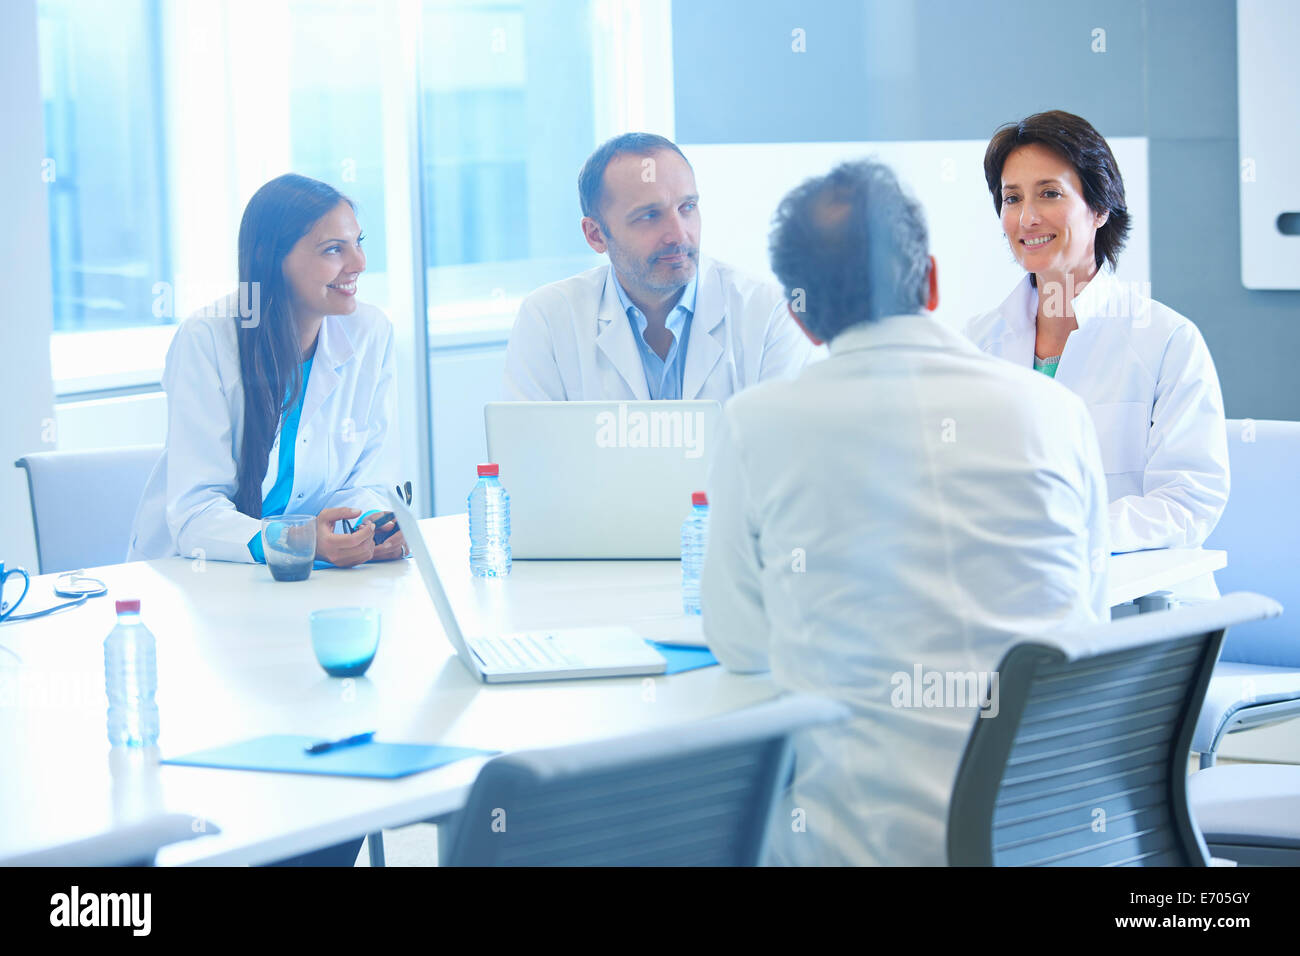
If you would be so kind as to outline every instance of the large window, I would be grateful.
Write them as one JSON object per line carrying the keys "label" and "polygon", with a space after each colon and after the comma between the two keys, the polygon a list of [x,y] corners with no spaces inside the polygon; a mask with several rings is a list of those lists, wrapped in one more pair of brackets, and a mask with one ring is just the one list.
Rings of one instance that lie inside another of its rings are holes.
{"label": "large window", "polygon": [[237,278],[237,233],[242,211],[256,188],[290,170],[329,182],[357,202],[369,263],[358,296],[388,311],[396,332],[403,453],[422,480],[431,469],[431,434],[444,461],[476,460],[478,398],[443,374],[441,391],[429,385],[458,348],[484,357],[481,364],[461,371],[488,395],[491,373],[521,299],[535,288],[601,262],[582,239],[576,185],[579,168],[598,142],[630,128],[673,134],[669,0],[39,0],[56,315],[50,350],[56,390],[65,402],[156,389],[177,321],[232,291]]}
{"label": "large window", "polygon": [[288,105],[290,168],[301,174],[332,183],[356,203],[367,238],[368,271],[373,275],[387,275],[387,233],[385,215],[382,73],[379,66],[386,42],[383,26],[372,5],[336,0],[298,0],[290,7]]}
{"label": "large window", "polygon": [[175,323],[234,288],[237,277],[237,234],[243,207],[261,183],[290,170],[330,182],[355,200],[368,240],[367,300],[389,307],[387,222],[383,99],[399,92],[385,87],[384,57],[394,41],[388,17],[394,5],[355,0],[285,0],[194,3],[171,0],[39,0],[39,23],[46,129],[55,317],[51,352],[57,390],[63,394],[156,384]]}
{"label": "large window", "polygon": [[114,4],[40,0],[39,9],[43,101],[47,148],[44,172],[49,194],[53,280],[54,329],[60,332],[110,329],[156,323],[151,307],[153,283],[171,272],[167,177],[161,97],[161,68],[158,5],[156,0],[124,0]]}
{"label": "large window", "polygon": [[[577,229],[576,172],[597,141],[670,115],[670,73],[657,78],[640,44],[644,34],[665,47],[668,0],[216,0],[210,4],[164,0],[39,0],[55,301],[54,367],[61,391],[156,382],[174,322],[226,292],[236,280],[236,236],[243,205],[261,183],[289,169],[331,182],[355,200],[369,240],[364,296],[385,308],[421,298],[405,288],[394,298],[393,277],[410,284],[412,238],[417,229],[423,251],[430,330],[503,323],[531,288],[597,263]],[[393,202],[411,202],[392,223]],[[393,193],[394,170],[408,173]]]}
{"label": "large window", "polygon": [[424,204],[424,248],[428,267],[431,331],[436,335],[439,321],[499,309],[508,315],[515,300],[539,285],[590,267],[596,260],[578,230],[577,172],[597,140],[592,61],[593,9],[589,0],[518,0],[514,2],[470,2],[466,0],[430,0],[424,4],[420,77],[421,163]]}

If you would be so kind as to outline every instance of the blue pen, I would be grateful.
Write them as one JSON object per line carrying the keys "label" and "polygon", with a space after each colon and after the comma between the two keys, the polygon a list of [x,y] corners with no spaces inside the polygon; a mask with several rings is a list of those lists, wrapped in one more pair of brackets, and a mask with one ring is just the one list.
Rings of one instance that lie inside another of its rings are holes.
{"label": "blue pen", "polygon": [[370,742],[375,735],[376,731],[369,731],[333,741],[323,741],[312,744],[304,748],[305,752],[310,755],[315,755],[343,748]]}

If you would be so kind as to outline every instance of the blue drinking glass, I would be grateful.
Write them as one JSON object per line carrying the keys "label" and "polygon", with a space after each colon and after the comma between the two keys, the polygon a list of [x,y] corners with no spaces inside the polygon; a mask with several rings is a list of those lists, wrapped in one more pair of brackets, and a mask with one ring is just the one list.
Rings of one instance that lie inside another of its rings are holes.
{"label": "blue drinking glass", "polygon": [[381,615],[376,609],[359,607],[342,607],[317,610],[310,614],[310,626],[313,648],[318,661],[329,676],[336,677],[353,677],[363,675],[369,667],[376,653],[380,635]]}

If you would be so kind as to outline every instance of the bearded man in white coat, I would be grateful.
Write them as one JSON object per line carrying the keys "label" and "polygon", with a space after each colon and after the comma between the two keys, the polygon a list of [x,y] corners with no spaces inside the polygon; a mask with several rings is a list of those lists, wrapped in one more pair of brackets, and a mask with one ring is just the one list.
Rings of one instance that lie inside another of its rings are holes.
{"label": "bearded man in white coat", "polygon": [[[724,405],[707,488],[712,514],[702,582],[703,626],[708,643],[724,666],[738,672],[768,671],[781,690],[832,697],[851,710],[847,723],[799,735],[789,804],[777,814],[770,843],[773,863],[944,865],[948,804],[959,761],[978,713],[996,715],[996,668],[1010,646],[1044,632],[1107,620],[1106,571],[1109,552],[1106,487],[1096,435],[1083,401],[1046,377],[981,354],[964,336],[921,312],[937,306],[937,275],[920,209],[882,164],[859,161],[798,186],[780,205],[771,242],[773,267],[812,342],[829,341],[829,358],[808,366],[794,380],[763,383]],[[979,685],[986,700],[938,699],[928,692],[935,674],[945,689]]]}
{"label": "bearded man in white coat", "polygon": [[610,263],[537,289],[523,301],[507,347],[503,395],[507,401],[726,399],[738,391],[765,379],[789,376],[803,367],[814,350],[787,314],[781,290],[700,255],[701,216],[694,172],[677,146],[664,137],[632,132],[607,141],[587,160],[578,179],[584,238],[595,252],[608,255]]}

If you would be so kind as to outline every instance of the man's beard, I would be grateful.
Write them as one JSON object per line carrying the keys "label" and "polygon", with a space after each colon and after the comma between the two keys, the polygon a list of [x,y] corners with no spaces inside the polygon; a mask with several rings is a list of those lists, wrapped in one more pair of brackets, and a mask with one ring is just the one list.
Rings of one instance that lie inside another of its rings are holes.
{"label": "man's beard", "polygon": [[[684,288],[696,276],[698,269],[698,247],[683,245],[659,252],[648,261],[630,260],[620,255],[612,258],[618,271],[623,274],[625,282],[659,295],[666,295]],[[682,268],[672,274],[667,284],[655,279],[655,270],[662,256],[685,254],[692,266],[688,269]],[[635,269],[624,268],[633,261],[637,264]]]}

